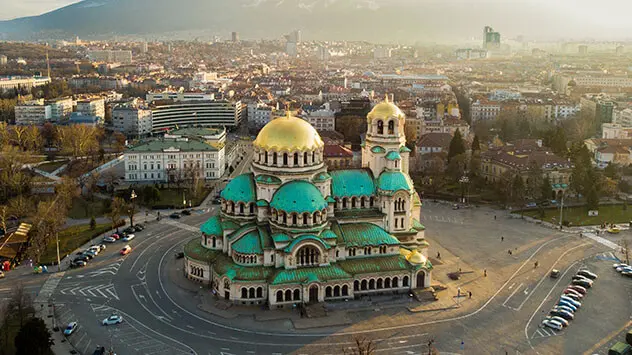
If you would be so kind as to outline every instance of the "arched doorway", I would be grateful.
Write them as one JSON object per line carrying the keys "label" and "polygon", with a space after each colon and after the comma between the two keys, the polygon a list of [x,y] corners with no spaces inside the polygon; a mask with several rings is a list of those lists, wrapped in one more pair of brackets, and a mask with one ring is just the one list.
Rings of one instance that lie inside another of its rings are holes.
{"label": "arched doorway", "polygon": [[319,289],[317,285],[313,285],[309,287],[309,298],[308,302],[311,303],[318,303],[318,293]]}
{"label": "arched doorway", "polygon": [[416,283],[416,287],[419,288],[425,288],[425,272],[421,271],[417,274]]}

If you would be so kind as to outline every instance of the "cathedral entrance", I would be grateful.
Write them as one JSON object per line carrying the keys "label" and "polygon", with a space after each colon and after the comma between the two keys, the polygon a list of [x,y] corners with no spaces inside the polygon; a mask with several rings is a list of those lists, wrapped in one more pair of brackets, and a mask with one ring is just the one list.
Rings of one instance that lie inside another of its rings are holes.
{"label": "cathedral entrance", "polygon": [[308,303],[318,303],[318,292],[319,290],[317,285],[311,285],[309,289],[309,298]]}
{"label": "cathedral entrance", "polygon": [[417,288],[424,288],[425,286],[425,272],[421,271],[417,274],[416,284]]}

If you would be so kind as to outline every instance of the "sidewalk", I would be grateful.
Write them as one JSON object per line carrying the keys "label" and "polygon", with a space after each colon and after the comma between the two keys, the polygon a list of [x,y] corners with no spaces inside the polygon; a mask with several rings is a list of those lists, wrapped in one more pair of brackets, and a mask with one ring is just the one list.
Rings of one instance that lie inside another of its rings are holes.
{"label": "sidewalk", "polygon": [[33,303],[36,310],[36,317],[43,319],[47,327],[51,333],[51,336],[54,342],[53,346],[51,348],[54,354],[77,354],[79,353],[65,337],[63,334],[64,325],[55,324],[54,310],[54,306],[45,302]]}

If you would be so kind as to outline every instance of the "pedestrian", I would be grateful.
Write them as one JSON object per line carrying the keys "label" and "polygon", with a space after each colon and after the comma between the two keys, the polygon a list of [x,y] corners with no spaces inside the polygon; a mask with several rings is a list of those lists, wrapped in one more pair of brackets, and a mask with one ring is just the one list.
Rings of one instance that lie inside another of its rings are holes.
{"label": "pedestrian", "polygon": [[440,252],[437,252],[437,259],[441,259],[441,257]]}
{"label": "pedestrian", "polygon": [[497,218],[496,214],[495,216],[494,214],[494,220],[498,219]]}
{"label": "pedestrian", "polygon": [[461,291],[460,287],[458,288],[457,289],[457,297],[460,297],[461,295]]}
{"label": "pedestrian", "polygon": [[484,277],[487,277],[487,271],[488,270],[484,269]]}
{"label": "pedestrian", "polygon": [[501,242],[504,241],[504,236],[501,236]]}
{"label": "pedestrian", "polygon": [[509,256],[510,255],[512,255],[512,252],[510,248],[508,251]]}
{"label": "pedestrian", "polygon": [[472,292],[470,291],[468,291],[469,298],[471,299],[472,297]]}
{"label": "pedestrian", "polygon": [[535,261],[534,265],[534,269],[538,267],[539,264],[538,261]]}

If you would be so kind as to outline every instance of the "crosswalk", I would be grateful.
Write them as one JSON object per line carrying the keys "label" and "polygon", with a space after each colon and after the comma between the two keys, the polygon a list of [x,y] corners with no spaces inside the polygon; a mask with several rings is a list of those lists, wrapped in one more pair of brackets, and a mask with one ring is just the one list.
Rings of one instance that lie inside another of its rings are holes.
{"label": "crosswalk", "polygon": [[59,272],[51,275],[45,282],[34,300],[34,302],[38,303],[42,303],[47,302],[56,289],[59,283],[64,276],[65,272]]}
{"label": "crosswalk", "polygon": [[553,336],[557,336],[558,334],[557,332],[549,328],[543,327],[539,327],[532,336],[531,339],[541,338],[545,338]]}
{"label": "crosswalk", "polygon": [[60,293],[64,295],[69,295],[87,297],[104,298],[120,300],[116,292],[114,285],[110,283],[111,284],[89,285],[78,285],[68,286],[60,290]]}
{"label": "crosswalk", "polygon": [[620,247],[615,243],[611,241],[597,235],[591,232],[583,232],[582,234],[583,236],[593,240],[611,249],[615,250]]}
{"label": "crosswalk", "polygon": [[200,231],[198,227],[191,226],[175,220],[171,219],[163,219],[159,222],[162,223],[167,224],[178,228],[192,232],[199,233]]}
{"label": "crosswalk", "polygon": [[422,212],[421,219],[421,220],[426,221],[432,221],[446,223],[459,224],[463,225],[464,223],[464,219],[460,217],[453,217],[438,215],[427,215],[423,213]]}

